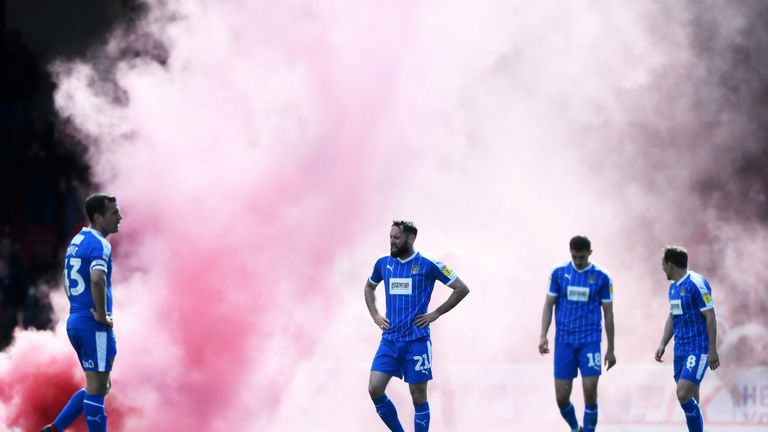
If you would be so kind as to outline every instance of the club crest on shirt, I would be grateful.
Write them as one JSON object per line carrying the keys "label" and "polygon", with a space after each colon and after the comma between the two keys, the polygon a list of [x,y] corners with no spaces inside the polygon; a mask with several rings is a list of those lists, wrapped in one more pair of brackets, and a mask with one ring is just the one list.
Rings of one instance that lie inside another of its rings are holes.
{"label": "club crest on shirt", "polygon": [[591,276],[588,278],[588,282],[591,283],[595,283],[596,278],[594,277],[596,276]]}
{"label": "club crest on shirt", "polygon": [[686,294],[686,290],[685,287],[681,287],[679,291],[680,291],[680,295],[684,295]]}
{"label": "club crest on shirt", "polygon": [[413,274],[417,274],[419,271],[419,266],[415,264],[413,265],[412,266],[411,273]]}

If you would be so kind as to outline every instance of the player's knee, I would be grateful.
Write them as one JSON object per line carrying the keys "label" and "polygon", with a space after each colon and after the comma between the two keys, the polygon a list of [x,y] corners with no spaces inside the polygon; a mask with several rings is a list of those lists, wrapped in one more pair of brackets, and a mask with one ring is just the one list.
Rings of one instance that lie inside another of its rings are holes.
{"label": "player's knee", "polygon": [[414,405],[419,405],[427,401],[427,393],[426,386],[410,386],[410,392]]}
{"label": "player's knee", "polygon": [[108,389],[106,385],[100,384],[95,384],[91,385],[89,384],[86,388],[86,393],[89,394],[101,395],[106,396],[108,392]]}
{"label": "player's knee", "polygon": [[570,402],[570,389],[564,388],[556,388],[555,395],[558,406],[562,409],[568,406]]}
{"label": "player's knee", "polygon": [[584,399],[586,404],[596,404],[597,402],[597,391],[595,390],[588,390],[584,392]]}
{"label": "player's knee", "polygon": [[86,390],[87,394],[94,394],[106,396],[109,391],[110,383],[110,378],[99,375],[94,374],[87,377],[87,381]]}
{"label": "player's knee", "polygon": [[383,395],[385,392],[384,388],[377,386],[376,387],[373,383],[369,383],[368,390],[371,399],[375,399]]}
{"label": "player's knee", "polygon": [[684,386],[678,386],[676,390],[677,397],[679,402],[682,404],[688,402],[693,396],[693,392],[688,388]]}

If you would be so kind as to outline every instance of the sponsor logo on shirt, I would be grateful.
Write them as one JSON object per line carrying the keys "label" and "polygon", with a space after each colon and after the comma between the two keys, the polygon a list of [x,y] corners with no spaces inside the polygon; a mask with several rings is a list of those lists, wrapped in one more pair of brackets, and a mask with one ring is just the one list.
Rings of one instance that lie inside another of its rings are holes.
{"label": "sponsor logo on shirt", "polygon": [[573,301],[585,302],[588,301],[589,293],[589,288],[587,287],[569,286],[567,290],[567,296],[568,300]]}
{"label": "sponsor logo on shirt", "polygon": [[390,278],[389,284],[389,294],[394,295],[412,295],[412,278]]}
{"label": "sponsor logo on shirt", "polygon": [[681,302],[682,301],[678,299],[676,300],[670,300],[670,313],[673,315],[682,315],[683,313]]}

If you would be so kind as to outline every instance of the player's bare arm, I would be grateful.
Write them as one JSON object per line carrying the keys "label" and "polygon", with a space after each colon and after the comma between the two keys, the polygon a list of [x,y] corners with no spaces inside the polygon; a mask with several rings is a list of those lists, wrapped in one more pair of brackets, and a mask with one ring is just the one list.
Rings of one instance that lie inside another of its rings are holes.
{"label": "player's bare arm", "polygon": [[710,309],[701,312],[704,316],[706,320],[706,328],[709,341],[708,348],[708,361],[710,369],[714,370],[718,368],[720,364],[716,345],[717,337],[717,323],[714,309]]}
{"label": "player's bare arm", "polygon": [[432,322],[436,321],[439,317],[452,309],[466,297],[470,290],[467,286],[458,276],[456,279],[449,284],[447,286],[453,290],[448,299],[431,313],[416,315],[414,323],[417,327],[425,327]]}
{"label": "player's bare arm", "polygon": [[378,310],[376,304],[375,290],[378,285],[368,280],[366,283],[364,290],[364,294],[366,305],[373,320],[379,329],[385,330],[389,328],[390,324],[387,318],[381,315]]}
{"label": "player's bare arm", "polygon": [[557,300],[557,297],[550,295],[546,295],[542,313],[541,328],[539,347],[538,348],[541,355],[549,353],[547,334],[552,320],[554,306]]}
{"label": "player's bare arm", "polygon": [[662,359],[666,347],[673,335],[673,320],[671,312],[667,318],[664,329],[661,341],[659,347],[656,352],[655,357],[656,361],[660,362],[664,361]]}
{"label": "player's bare arm", "polygon": [[106,293],[106,274],[103,270],[95,269],[90,272],[91,284],[91,294],[96,308],[90,310],[95,320],[111,328],[113,327],[113,322],[111,317],[107,314]]}
{"label": "player's bare arm", "polygon": [[613,302],[602,302],[602,308],[604,317],[607,340],[607,349],[604,358],[604,363],[607,367],[606,370],[610,370],[616,363],[616,359],[614,351],[614,325]]}

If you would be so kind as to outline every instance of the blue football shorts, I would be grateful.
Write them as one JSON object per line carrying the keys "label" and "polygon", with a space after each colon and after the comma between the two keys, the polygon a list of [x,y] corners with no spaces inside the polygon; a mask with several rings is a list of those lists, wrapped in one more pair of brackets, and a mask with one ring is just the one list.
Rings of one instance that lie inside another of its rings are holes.
{"label": "blue football shorts", "polygon": [[674,355],[674,380],[676,382],[682,379],[690,381],[694,383],[698,386],[702,381],[708,367],[708,356],[707,352],[690,352],[685,355]]}
{"label": "blue football shorts", "polygon": [[595,376],[601,375],[602,369],[601,346],[600,341],[589,342],[577,344],[556,341],[554,351],[554,371],[555,379],[569,380],[576,378],[578,372],[580,372],[582,377]]}
{"label": "blue football shorts", "polygon": [[106,331],[90,329],[75,329],[67,329],[69,339],[78,356],[81,365],[85,371],[106,372],[110,372],[117,352],[116,347],[116,340],[113,331]]}
{"label": "blue football shorts", "polygon": [[415,384],[427,381],[432,379],[432,347],[430,337],[425,336],[415,340],[400,342],[394,342],[382,339],[373,361],[371,370],[380,372],[403,379],[408,383]]}

